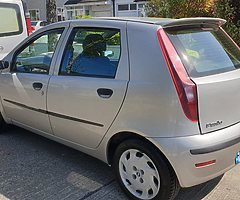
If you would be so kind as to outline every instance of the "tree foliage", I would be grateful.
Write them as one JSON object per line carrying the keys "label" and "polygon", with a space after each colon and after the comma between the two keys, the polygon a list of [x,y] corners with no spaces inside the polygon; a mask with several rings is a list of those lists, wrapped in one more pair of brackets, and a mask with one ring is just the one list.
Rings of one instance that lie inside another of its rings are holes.
{"label": "tree foliage", "polygon": [[240,45],[240,1],[234,0],[217,0],[216,4],[215,5],[215,16],[218,17],[222,18],[227,20],[227,22],[224,27],[224,28],[236,42]]}
{"label": "tree foliage", "polygon": [[190,17],[205,16],[212,16],[213,14],[213,8],[214,0],[163,0],[150,0],[146,7],[147,12],[148,16],[157,17],[181,18],[192,16]]}
{"label": "tree foliage", "polygon": [[228,20],[224,28],[236,42],[240,45],[240,0],[150,0],[146,7],[146,12],[149,17],[162,17],[173,18],[196,17],[217,17],[222,18]]}

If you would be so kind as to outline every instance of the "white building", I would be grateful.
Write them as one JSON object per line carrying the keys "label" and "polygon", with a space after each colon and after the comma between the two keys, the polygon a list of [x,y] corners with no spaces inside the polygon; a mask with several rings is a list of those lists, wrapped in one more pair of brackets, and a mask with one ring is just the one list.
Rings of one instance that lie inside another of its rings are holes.
{"label": "white building", "polygon": [[73,19],[77,17],[78,16],[89,15],[95,17],[110,17],[114,16],[119,17],[141,17],[145,16],[144,7],[146,4],[146,0],[69,0],[65,3],[64,7],[66,19]]}
{"label": "white building", "polygon": [[142,0],[138,1],[140,0],[115,0],[115,9],[116,17],[142,17],[146,16],[145,11],[144,13],[144,8],[146,4],[146,1]]}
{"label": "white building", "polygon": [[[119,17],[132,17],[145,16],[144,9],[147,0],[56,0],[57,11],[58,21],[61,21],[67,19],[74,19],[78,16],[89,15],[93,17],[110,17],[114,16]],[[46,0],[25,0],[27,4],[31,16],[31,20],[41,20],[46,21]]]}
{"label": "white building", "polygon": [[66,19],[73,19],[77,17],[78,16],[89,15],[95,17],[104,17],[111,16],[113,15],[112,2],[107,0],[68,0],[65,4],[64,6]]}

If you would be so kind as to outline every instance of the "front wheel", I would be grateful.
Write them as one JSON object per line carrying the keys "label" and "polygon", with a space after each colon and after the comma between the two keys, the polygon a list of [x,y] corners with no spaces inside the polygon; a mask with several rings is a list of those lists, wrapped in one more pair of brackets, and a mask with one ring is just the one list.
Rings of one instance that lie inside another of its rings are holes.
{"label": "front wheel", "polygon": [[6,129],[7,125],[3,118],[1,112],[0,115],[0,133],[4,132]]}
{"label": "front wheel", "polygon": [[130,199],[139,200],[172,200],[176,195],[179,189],[179,185],[175,175],[171,168],[167,162],[159,153],[153,146],[139,140],[129,140],[119,145],[116,150],[113,162],[114,169],[118,182],[123,190],[127,195]]}

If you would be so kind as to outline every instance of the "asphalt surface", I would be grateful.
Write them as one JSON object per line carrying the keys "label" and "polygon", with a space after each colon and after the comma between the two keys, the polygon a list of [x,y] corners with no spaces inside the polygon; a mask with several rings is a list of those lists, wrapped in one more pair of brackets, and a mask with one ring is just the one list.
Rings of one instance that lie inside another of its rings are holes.
{"label": "asphalt surface", "polygon": [[[19,128],[14,127],[0,135],[0,200],[26,200],[116,200],[128,200],[115,182],[113,173],[109,167],[100,161],[75,150]],[[240,164],[222,177],[213,180],[209,182],[195,187],[181,190],[176,200],[220,200],[224,199],[231,200],[240,200]]]}

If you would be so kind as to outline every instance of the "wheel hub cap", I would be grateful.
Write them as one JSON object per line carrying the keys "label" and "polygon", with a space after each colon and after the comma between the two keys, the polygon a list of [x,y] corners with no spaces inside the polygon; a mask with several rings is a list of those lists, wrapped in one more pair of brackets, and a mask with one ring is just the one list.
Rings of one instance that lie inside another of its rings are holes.
{"label": "wheel hub cap", "polygon": [[145,200],[154,198],[158,193],[160,189],[160,177],[157,169],[155,165],[151,159],[145,154],[138,150],[134,149],[130,149],[126,151],[125,151],[120,158],[119,163],[119,168],[120,176],[125,186],[131,194],[140,199],[144,199]]}

